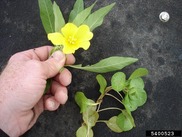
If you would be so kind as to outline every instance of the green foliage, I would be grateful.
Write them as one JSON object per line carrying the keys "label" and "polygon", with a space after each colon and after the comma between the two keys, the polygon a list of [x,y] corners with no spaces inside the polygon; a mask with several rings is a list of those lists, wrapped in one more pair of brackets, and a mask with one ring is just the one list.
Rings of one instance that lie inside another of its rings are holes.
{"label": "green foliage", "polygon": [[139,68],[137,69],[133,72],[129,78],[129,81],[131,79],[135,79],[139,77],[141,77],[147,75],[148,75],[148,70],[144,68]]}
{"label": "green foliage", "polygon": [[[84,9],[84,4],[83,0],[76,0],[74,5],[73,8],[70,13],[68,22],[74,23],[75,25],[79,26],[83,24],[85,24],[89,26],[91,31],[102,24],[104,18],[113,7],[116,4],[114,3],[109,5],[102,8],[101,8],[93,13],[91,13],[91,11],[94,6],[96,2],[87,8]],[[50,33],[55,32],[59,32],[64,25],[65,25],[65,21],[61,11],[59,7],[54,1],[53,5],[51,0],[38,0],[40,12],[40,16],[42,21],[42,23],[47,34]]]}
{"label": "green foliage", "polygon": [[114,116],[110,118],[106,123],[109,128],[114,132],[119,133],[123,132],[123,130],[118,126],[117,121],[117,116]]}
{"label": "green foliage", "polygon": [[116,3],[113,3],[109,5],[102,8],[101,8],[90,15],[90,16],[82,23],[87,25],[89,26],[91,31],[92,31],[103,23],[104,18],[113,7],[115,4]]}
{"label": "green foliage", "polygon": [[118,92],[122,91],[125,87],[126,75],[122,72],[119,72],[115,73],[112,77],[111,81],[111,85],[114,90]]}
{"label": "green foliage", "polygon": [[54,30],[55,27],[54,26],[54,17],[53,8],[51,0],[38,0],[40,12],[40,15],[42,23],[47,34],[50,33],[54,32],[55,28]]}
{"label": "green foliage", "polygon": [[100,90],[99,90],[101,94],[104,94],[105,89],[107,85],[107,82],[105,78],[100,74],[96,76],[97,82],[98,82],[100,86]]}
{"label": "green foliage", "polygon": [[134,101],[137,106],[141,106],[145,103],[147,99],[147,95],[145,91],[146,90],[144,90],[140,88],[131,88],[133,89],[129,90],[128,95],[130,100]]}
{"label": "green foliage", "polygon": [[139,68],[137,69],[133,72],[129,78],[126,83],[128,83],[129,84],[126,92],[123,92],[126,94],[123,100],[122,101],[125,107],[130,111],[134,111],[139,107],[143,105],[147,100],[147,94],[145,90],[144,89],[144,83],[142,78],[141,77],[146,75],[148,74],[148,70],[144,68]]}
{"label": "green foliage", "polygon": [[125,107],[126,108],[130,111],[135,111],[137,108],[138,107],[136,103],[134,102],[136,101],[130,100],[130,99],[128,94],[126,94],[124,99],[122,101]]}
{"label": "green foliage", "polygon": [[69,17],[69,21],[67,22],[72,22],[79,13],[84,10],[84,5],[83,0],[76,0],[76,1],[72,10],[70,13]]}
{"label": "green foliage", "polygon": [[144,88],[144,84],[143,79],[139,77],[140,78],[131,79],[130,82],[129,87],[130,89],[135,87],[136,88],[142,88],[143,89]]}
{"label": "green foliage", "polygon": [[81,92],[77,92],[75,96],[75,100],[78,105],[80,108],[80,113],[82,113],[87,109],[88,103],[89,102],[85,95],[83,95],[85,94]]}
{"label": "green foliage", "polygon": [[93,130],[92,129],[87,127],[87,126],[83,124],[77,131],[76,134],[77,137],[93,137]]}
{"label": "green foliage", "polygon": [[[79,104],[81,110],[83,116],[83,120],[84,122],[81,127],[77,130],[76,135],[78,137],[93,137],[93,134],[92,127],[95,126],[96,123],[99,117],[99,115],[97,111],[96,112],[96,107],[95,103],[96,104],[93,100],[89,99],[88,100],[82,92],[77,92],[75,98],[76,96],[75,101],[76,99],[77,104]],[[83,103],[85,105],[82,105],[79,103]]]}
{"label": "green foliage", "polygon": [[91,127],[95,126],[96,123],[99,117],[99,115],[97,111],[96,112],[96,107],[92,106],[88,106],[85,112],[83,112],[83,120],[86,125],[91,128]]}
{"label": "green foliage", "polygon": [[[120,133],[126,131],[128,131],[135,127],[135,123],[132,115],[131,112],[135,110],[140,106],[144,105],[147,99],[147,95],[144,89],[144,83],[141,77],[142,76],[148,72],[147,70],[142,68],[143,69],[138,69],[133,72],[130,77],[131,79],[126,80],[126,76],[125,73],[121,72],[117,72],[112,76],[111,81],[111,86],[106,87],[107,85],[106,79],[101,75],[100,74],[96,76],[97,81],[100,86],[100,90],[99,90],[101,94],[97,100],[96,102],[85,97],[84,93],[78,92],[76,93],[79,93],[75,95],[78,96],[75,98],[78,105],[79,105],[82,112],[83,118],[83,123],[81,127],[77,130],[77,137],[83,137],[94,136],[93,133],[92,129],[95,125],[98,122],[102,122],[106,124],[113,132]],[[105,96],[109,96],[114,98],[115,99],[125,107],[125,109],[124,109],[119,108],[111,106],[113,107],[104,108],[100,109],[100,107],[103,102],[103,100]],[[119,114],[110,118],[109,120],[99,120],[99,114],[100,112],[112,110],[112,109],[117,110],[119,110]],[[115,94],[107,93],[114,90],[121,98],[121,99],[114,95]],[[124,98],[120,93],[122,91],[125,93],[125,94]],[[138,73],[141,72],[142,74]],[[82,132],[83,134],[80,133]]]}
{"label": "green foliage", "polygon": [[65,21],[61,11],[59,7],[56,3],[55,0],[53,4],[53,9],[55,21],[54,20],[55,24],[55,31],[58,32],[59,32],[64,25],[65,25]]}
{"label": "green foliage", "polygon": [[74,25],[80,26],[90,14],[93,7],[94,7],[95,3],[94,2],[91,6],[85,9],[79,13],[77,15],[73,21],[72,23],[76,24]]}
{"label": "green foliage", "polygon": [[126,110],[123,110],[121,114],[119,114],[116,120],[116,122],[120,129],[124,131],[129,131],[130,130],[135,126],[133,118]]}
{"label": "green foliage", "polygon": [[107,58],[103,59],[97,63],[89,66],[89,65],[84,67],[81,65],[70,65],[68,66],[74,68],[88,71],[93,72],[100,73],[104,73],[113,71],[120,70],[125,67],[139,60],[135,58],[125,57],[114,56]]}

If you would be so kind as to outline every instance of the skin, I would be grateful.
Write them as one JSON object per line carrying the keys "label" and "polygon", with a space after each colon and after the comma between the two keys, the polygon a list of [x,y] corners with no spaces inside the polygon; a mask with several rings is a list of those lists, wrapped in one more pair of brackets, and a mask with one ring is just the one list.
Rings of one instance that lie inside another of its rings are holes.
{"label": "skin", "polygon": [[[51,46],[44,46],[39,48],[29,50],[17,53],[10,58],[7,65],[3,71],[0,76],[0,128],[11,137],[17,137],[23,134],[33,126],[42,112],[45,110],[53,111],[57,109],[60,105],[65,104],[68,98],[66,85],[67,87],[71,82],[72,77],[70,72],[65,68],[60,72],[60,69],[66,64],[72,64],[76,61],[73,55],[65,55],[60,51],[56,51],[53,55],[49,57],[49,54],[52,48]],[[46,80],[51,77],[53,80],[51,87],[47,94],[43,95],[46,85]]]}

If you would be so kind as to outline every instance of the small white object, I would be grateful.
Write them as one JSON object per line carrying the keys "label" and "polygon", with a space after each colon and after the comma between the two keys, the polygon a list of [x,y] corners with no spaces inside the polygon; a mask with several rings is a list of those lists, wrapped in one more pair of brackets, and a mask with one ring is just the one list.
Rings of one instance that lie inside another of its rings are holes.
{"label": "small white object", "polygon": [[159,16],[159,18],[162,22],[166,22],[169,21],[170,17],[168,13],[164,11],[165,12],[161,12]]}

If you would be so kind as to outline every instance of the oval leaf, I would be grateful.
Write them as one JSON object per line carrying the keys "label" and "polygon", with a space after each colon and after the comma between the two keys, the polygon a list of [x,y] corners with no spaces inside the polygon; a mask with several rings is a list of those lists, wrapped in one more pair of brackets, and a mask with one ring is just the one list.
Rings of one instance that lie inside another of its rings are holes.
{"label": "oval leaf", "polygon": [[122,72],[118,72],[114,74],[111,79],[111,83],[112,89],[113,89],[118,92],[122,91],[125,87],[126,75]]}
{"label": "oval leaf", "polygon": [[97,120],[98,120],[99,116],[98,112],[96,112],[96,110],[97,106],[95,105],[91,105],[94,104],[96,103],[92,100],[90,99],[89,98],[87,104],[91,104],[89,105],[87,105],[87,107],[83,113],[83,119],[85,123],[89,128],[95,125]]}
{"label": "oval leaf", "polygon": [[138,77],[140,78],[132,79],[130,80],[129,84],[129,88],[138,88],[143,89],[144,87],[144,80],[143,82],[142,78]]}
{"label": "oval leaf", "polygon": [[122,101],[126,109],[130,111],[135,111],[137,108],[138,107],[136,102],[133,101],[129,99],[129,97],[127,93]]}
{"label": "oval leaf", "polygon": [[130,79],[128,80],[133,79],[144,76],[148,74],[148,70],[145,68],[139,68],[137,69],[133,72],[129,78]]}
{"label": "oval leaf", "polygon": [[139,60],[135,58],[126,57],[122,57],[114,56],[112,57],[106,58],[93,65],[82,67],[82,65],[67,65],[70,67],[83,70],[93,72],[100,73],[104,73],[113,71],[120,70],[125,67]]}
{"label": "oval leaf", "polygon": [[84,5],[83,0],[76,0],[75,4],[74,5],[73,9],[70,13],[69,18],[69,22],[72,22],[75,18],[77,14],[84,10]]}
{"label": "oval leaf", "polygon": [[65,21],[61,11],[59,7],[56,3],[55,0],[53,4],[53,9],[55,21],[55,31],[58,32],[59,32],[64,25],[65,25]]}
{"label": "oval leaf", "polygon": [[122,113],[129,119],[133,126],[134,128],[135,126],[134,120],[133,116],[132,116],[130,111],[126,109],[127,110],[122,110]]}
{"label": "oval leaf", "polygon": [[50,33],[54,32],[54,16],[52,2],[51,0],[38,0],[40,12],[40,15],[42,23],[47,34]]}
{"label": "oval leaf", "polygon": [[84,94],[83,92],[77,92],[75,96],[75,100],[78,105],[80,108],[80,113],[84,112],[85,111],[86,111],[88,104],[89,101],[88,100]]}
{"label": "oval leaf", "polygon": [[100,90],[99,90],[101,94],[104,94],[105,89],[107,85],[107,81],[106,80],[103,76],[99,74],[99,75],[96,76],[96,78],[100,86]]}
{"label": "oval leaf", "polygon": [[87,127],[86,125],[82,125],[77,131],[76,133],[76,137],[93,137],[93,130],[92,129]]}
{"label": "oval leaf", "polygon": [[132,121],[130,119],[128,115],[124,115],[122,112],[120,115],[118,115],[116,122],[120,129],[124,131],[128,131],[132,129],[133,127]]}
{"label": "oval leaf", "polygon": [[142,106],[144,103],[145,105],[145,103],[147,100],[147,95],[145,91],[145,90],[138,88],[132,88],[131,91],[130,89],[128,93],[129,95],[130,102],[133,101],[135,102],[137,106]]}
{"label": "oval leaf", "polygon": [[93,31],[96,27],[100,26],[103,22],[103,20],[104,18],[113,7],[115,4],[116,3],[113,3],[109,5],[102,8],[101,8],[93,13],[85,20],[83,24],[85,24],[89,26],[91,31]]}
{"label": "oval leaf", "polygon": [[117,118],[117,116],[114,116],[110,118],[106,123],[109,128],[113,131],[117,133],[119,133],[123,132],[119,127],[116,122]]}
{"label": "oval leaf", "polygon": [[85,110],[87,111],[83,113],[83,119],[85,123],[88,127],[92,127],[95,126],[96,123],[99,117],[99,115],[97,111],[96,110],[93,112],[92,112],[88,109],[89,110]]}

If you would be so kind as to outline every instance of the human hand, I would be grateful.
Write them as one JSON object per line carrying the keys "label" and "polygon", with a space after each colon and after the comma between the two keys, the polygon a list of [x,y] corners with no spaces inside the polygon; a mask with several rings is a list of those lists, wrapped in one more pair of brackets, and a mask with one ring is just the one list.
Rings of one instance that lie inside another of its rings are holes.
{"label": "human hand", "polygon": [[[60,69],[66,64],[74,64],[75,58],[71,55],[67,55],[67,58],[62,52],[56,51],[50,58],[49,56],[50,50],[51,52],[52,47],[48,46],[44,46],[39,48],[33,49],[18,53],[12,56],[9,61],[6,67],[0,76],[0,128],[11,137],[16,137],[21,135],[31,128],[35,123],[40,114],[45,110],[53,111],[57,109],[60,105],[60,104],[64,104],[67,100],[68,96],[67,95],[67,90],[66,86],[68,86],[71,82],[71,74],[66,68],[60,72]],[[43,96],[44,91],[46,86],[46,81],[49,77],[53,79],[51,87],[47,94]]]}

